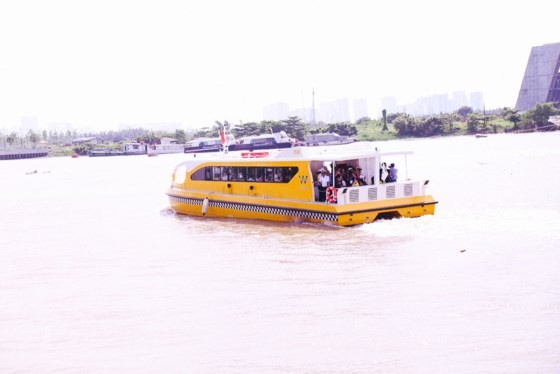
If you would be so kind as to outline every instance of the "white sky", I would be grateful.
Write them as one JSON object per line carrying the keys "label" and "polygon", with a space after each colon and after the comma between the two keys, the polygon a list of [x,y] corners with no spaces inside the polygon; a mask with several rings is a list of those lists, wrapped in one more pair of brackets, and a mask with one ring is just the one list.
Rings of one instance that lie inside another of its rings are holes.
{"label": "white sky", "polygon": [[420,97],[460,90],[483,92],[487,109],[514,105],[532,46],[560,42],[560,1],[538,0],[505,3],[501,1],[395,0],[385,2],[350,0],[325,1],[299,0],[260,1],[238,0],[195,1],[77,0],[1,0],[0,5],[0,129],[19,127],[23,117],[35,117],[41,130],[53,123],[70,123],[74,128],[115,129],[124,124],[147,126],[160,123],[175,123],[184,128],[199,128],[220,121],[261,121],[263,106],[286,101],[292,108],[311,105],[311,92],[314,87],[316,104],[326,100],[367,97],[371,117],[377,117],[380,97],[396,96],[401,105]]}

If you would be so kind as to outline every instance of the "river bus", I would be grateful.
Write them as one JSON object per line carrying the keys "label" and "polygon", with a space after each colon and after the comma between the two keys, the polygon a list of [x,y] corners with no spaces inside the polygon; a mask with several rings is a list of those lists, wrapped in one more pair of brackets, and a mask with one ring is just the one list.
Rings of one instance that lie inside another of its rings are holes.
{"label": "river bus", "polygon": [[[416,217],[435,213],[436,200],[425,192],[429,181],[424,179],[410,179],[407,174],[408,158],[413,152],[379,152],[372,142],[358,142],[350,144],[319,147],[295,147],[284,149],[254,152],[232,152],[192,155],[185,161],[176,166],[172,176],[172,182],[167,192],[171,207],[176,213],[195,216],[244,218],[286,222],[302,222],[325,223],[337,226],[352,226],[372,222],[376,220],[401,217]],[[318,171],[325,169],[332,177],[337,172],[344,172],[351,168],[361,171],[370,184],[335,188],[329,187],[323,202],[317,188]],[[379,183],[382,162],[393,163],[398,159],[401,174],[395,183]]]}

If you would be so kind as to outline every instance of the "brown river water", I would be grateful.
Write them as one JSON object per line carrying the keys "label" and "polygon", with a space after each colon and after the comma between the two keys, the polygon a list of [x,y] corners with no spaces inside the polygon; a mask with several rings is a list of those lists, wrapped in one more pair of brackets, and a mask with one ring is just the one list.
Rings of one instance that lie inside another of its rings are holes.
{"label": "brown river water", "polygon": [[487,138],[464,137],[378,142],[380,150],[414,150],[408,164],[411,176],[430,179],[428,191],[439,201],[434,216],[383,221],[351,228],[335,228],[319,224],[291,224],[244,220],[183,217],[171,214],[165,193],[174,166],[184,158],[183,154],[95,158],[53,158],[0,161],[0,373],[560,373],[560,132],[541,134],[491,135]]}

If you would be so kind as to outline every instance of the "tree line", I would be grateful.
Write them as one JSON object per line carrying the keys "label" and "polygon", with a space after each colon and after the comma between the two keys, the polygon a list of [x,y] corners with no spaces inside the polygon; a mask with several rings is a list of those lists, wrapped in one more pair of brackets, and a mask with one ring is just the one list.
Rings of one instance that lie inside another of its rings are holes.
{"label": "tree line", "polygon": [[[321,133],[336,133],[340,135],[357,137],[361,140],[376,140],[384,138],[446,136],[450,135],[507,132],[542,131],[558,130],[557,126],[552,125],[548,120],[551,116],[560,115],[560,109],[556,108],[556,103],[537,104],[534,108],[523,113],[511,108],[505,108],[484,112],[474,111],[471,107],[465,106],[452,113],[444,113],[437,115],[415,117],[406,113],[388,113],[384,109],[381,118],[377,120],[366,117],[361,118],[354,123],[348,122],[309,124],[297,116],[278,121],[247,122],[234,125],[226,121],[215,121],[214,125],[187,132],[179,128],[173,132],[152,130],[140,128],[126,129],[115,131],[87,132],[78,133],[78,130],[36,132],[30,129],[24,136],[14,132],[6,134],[0,133],[0,144],[7,148],[36,146],[41,142],[69,147],[78,138],[96,137],[106,144],[119,144],[129,141],[144,142],[148,144],[157,144],[165,137],[175,138],[178,143],[184,143],[190,139],[201,137],[218,137],[222,128],[227,128],[236,138],[267,133],[285,131],[291,138],[303,141],[305,135]],[[98,144],[87,144],[80,147],[81,151],[98,147]]]}

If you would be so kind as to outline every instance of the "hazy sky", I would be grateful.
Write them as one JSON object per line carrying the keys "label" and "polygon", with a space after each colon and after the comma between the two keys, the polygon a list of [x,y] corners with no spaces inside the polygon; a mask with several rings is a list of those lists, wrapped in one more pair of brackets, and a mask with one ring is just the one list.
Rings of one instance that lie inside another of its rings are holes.
{"label": "hazy sky", "polygon": [[36,118],[40,128],[48,128],[50,123],[70,123],[75,128],[115,129],[124,124],[149,126],[160,123],[176,123],[186,128],[198,128],[219,121],[261,121],[263,105],[286,101],[292,108],[311,105],[311,92],[314,87],[316,103],[337,98],[367,98],[372,117],[377,117],[380,97],[395,96],[402,105],[418,97],[463,90],[483,92],[486,108],[514,106],[529,55],[532,46],[560,42],[560,1],[538,0],[509,3],[500,1],[396,0],[383,2],[342,0],[334,1],[292,0],[267,1],[229,0],[216,1],[126,0],[93,1],[30,0],[1,0],[0,5],[0,130],[20,126],[22,117]]}

